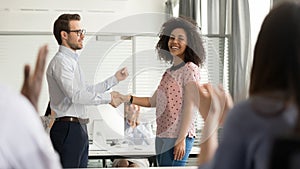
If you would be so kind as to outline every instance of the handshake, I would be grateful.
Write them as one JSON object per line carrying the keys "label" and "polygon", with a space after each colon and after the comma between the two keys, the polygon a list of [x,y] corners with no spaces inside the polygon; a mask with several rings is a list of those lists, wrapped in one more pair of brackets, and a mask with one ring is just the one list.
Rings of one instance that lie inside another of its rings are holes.
{"label": "handshake", "polygon": [[132,96],[128,95],[123,95],[118,92],[114,91],[113,91],[109,94],[111,94],[111,102],[108,104],[110,104],[114,107],[116,108],[117,107],[121,104],[126,102],[126,103],[130,101],[130,97]]}
{"label": "handshake", "polygon": [[[130,101],[130,97],[132,96],[128,95],[123,95],[118,92],[114,91],[113,91],[109,94],[111,94],[111,102],[109,104],[113,105],[112,106],[116,108],[117,107],[121,104],[125,102],[129,102]],[[116,79],[119,81],[125,80],[128,76],[128,71],[126,67],[125,67],[121,69],[116,72],[115,75]]]}

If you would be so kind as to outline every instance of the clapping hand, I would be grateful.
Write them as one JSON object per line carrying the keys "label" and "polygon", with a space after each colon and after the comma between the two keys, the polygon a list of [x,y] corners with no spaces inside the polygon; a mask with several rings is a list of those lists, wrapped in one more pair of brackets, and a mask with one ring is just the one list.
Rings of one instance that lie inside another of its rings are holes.
{"label": "clapping hand", "polygon": [[127,120],[129,124],[132,128],[134,128],[139,125],[140,121],[139,123],[140,106],[132,104],[128,105],[127,103],[125,106],[125,117]]}
{"label": "clapping hand", "polygon": [[219,123],[222,124],[224,120],[226,114],[233,106],[233,102],[231,97],[230,94],[226,93],[221,85],[217,87],[214,87],[210,84],[205,84],[199,87],[200,100],[200,104],[199,109],[201,114],[205,121],[208,116],[210,112],[211,114],[209,115],[213,115],[219,119]]}
{"label": "clapping hand", "polygon": [[233,102],[230,94],[225,92],[222,86],[215,87],[210,84],[206,84],[199,86],[199,92],[200,96],[199,109],[200,113],[205,121],[205,124],[202,130],[200,141],[201,152],[198,157],[198,163],[201,164],[205,163],[212,159],[218,146],[218,129],[220,125],[222,125],[227,113],[233,106]]}
{"label": "clapping hand", "polygon": [[212,94],[211,94],[213,91],[211,84],[203,84],[198,86],[200,99],[199,107],[199,111],[204,120],[206,120],[207,117],[211,106],[212,98]]}
{"label": "clapping hand", "polygon": [[125,80],[128,76],[129,75],[128,71],[126,67],[123,68],[119,70],[115,73],[115,76],[119,82],[120,81]]}
{"label": "clapping hand", "polygon": [[47,45],[43,45],[39,50],[35,67],[33,74],[30,74],[30,67],[29,65],[25,65],[24,70],[24,80],[21,92],[32,104],[35,108],[37,110],[38,101],[40,94],[45,67],[46,59],[46,57],[48,53],[48,49]]}

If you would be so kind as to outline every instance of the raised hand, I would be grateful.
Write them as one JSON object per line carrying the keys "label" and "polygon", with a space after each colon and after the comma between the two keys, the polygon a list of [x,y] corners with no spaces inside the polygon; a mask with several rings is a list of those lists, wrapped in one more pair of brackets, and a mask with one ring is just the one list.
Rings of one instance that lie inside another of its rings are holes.
{"label": "raised hand", "polygon": [[200,85],[198,86],[199,92],[199,96],[200,98],[199,103],[200,101],[199,106],[199,111],[204,120],[206,119],[210,109],[212,100],[211,91],[212,93],[212,88],[211,84],[202,84],[204,85]]}
{"label": "raised hand", "polygon": [[44,74],[46,59],[46,57],[48,53],[48,49],[47,45],[43,45],[45,46],[40,47],[37,57],[37,59],[34,72],[31,76],[30,71],[30,67],[29,65],[25,65],[24,70],[24,80],[21,92],[24,96],[28,98],[28,99],[32,104],[35,108],[37,111],[38,100],[39,98],[42,85],[42,82]]}
{"label": "raised hand", "polygon": [[219,87],[214,87],[210,84],[204,84],[200,86],[199,85],[200,104],[199,109],[200,113],[204,119],[205,121],[210,112],[211,113],[214,114],[218,114],[219,119],[221,124],[223,122],[225,115],[233,106],[233,102],[231,97],[230,94],[226,93],[221,85],[217,86]]}
{"label": "raised hand", "polygon": [[203,128],[200,140],[200,144],[201,152],[198,157],[198,163],[202,164],[212,159],[218,146],[218,134],[217,130],[223,122],[228,110],[232,108],[233,104],[232,100],[230,95],[226,93],[221,85],[214,87],[210,84],[205,84],[199,87],[200,102],[199,109],[200,113],[205,120],[205,124]]}
{"label": "raised hand", "polygon": [[223,109],[223,113],[220,119],[220,125],[222,125],[226,117],[228,111],[233,108],[234,105],[233,100],[230,94],[226,93],[225,94],[225,104]]}
{"label": "raised hand", "polygon": [[211,137],[213,133],[215,133],[220,125],[222,125],[228,111],[232,108],[233,104],[232,100],[230,95],[226,93],[221,85],[217,87],[213,87],[213,86],[209,84],[205,84],[199,87],[199,89],[200,101],[199,110],[205,122],[205,124],[201,138],[201,143],[204,142]]}
{"label": "raised hand", "polygon": [[128,71],[126,67],[123,68],[119,70],[115,73],[115,76],[119,82],[120,81],[125,80],[128,76],[129,75]]}

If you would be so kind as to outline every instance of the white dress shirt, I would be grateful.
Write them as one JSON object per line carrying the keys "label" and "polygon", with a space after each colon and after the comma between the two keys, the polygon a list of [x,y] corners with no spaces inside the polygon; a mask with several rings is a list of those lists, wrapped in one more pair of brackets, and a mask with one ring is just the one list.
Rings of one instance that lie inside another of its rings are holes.
{"label": "white dress shirt", "polygon": [[104,93],[107,91],[118,83],[118,81],[114,75],[102,82],[98,83],[94,85],[87,85],[84,80],[84,78],[78,63],[78,54],[70,49],[61,45],[59,48],[59,50],[51,61],[48,67],[47,72],[47,78],[49,89],[50,98],[51,102],[50,103],[51,109],[55,111],[58,117],[69,116],[75,117],[86,118],[87,116],[85,109],[85,105],[93,105],[106,104],[111,102],[111,97],[110,93]]}
{"label": "white dress shirt", "polygon": [[0,130],[0,168],[3,169],[32,169],[36,168],[45,169],[52,169],[61,168],[59,157],[53,148],[48,134],[45,131],[43,127],[37,112],[35,110],[29,101],[21,95],[16,93],[12,91],[8,88],[0,85],[0,113],[1,117]]}

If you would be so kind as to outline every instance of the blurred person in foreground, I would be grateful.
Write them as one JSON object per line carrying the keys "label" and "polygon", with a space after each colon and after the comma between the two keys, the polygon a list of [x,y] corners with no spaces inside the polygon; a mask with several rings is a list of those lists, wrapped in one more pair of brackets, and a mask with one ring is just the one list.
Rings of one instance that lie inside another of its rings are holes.
{"label": "blurred person in foreground", "polygon": [[[247,100],[235,105],[226,118],[223,131],[223,138],[215,153],[211,150],[217,142],[217,132],[201,146],[201,152],[199,156],[200,162],[200,169],[270,169],[270,158],[272,154],[272,149],[274,141],[283,136],[296,135],[299,139],[300,131],[300,65],[300,4],[296,2],[284,2],[272,9],[264,20],[259,33],[254,52],[254,59],[251,74],[250,87],[249,92],[250,96]],[[212,99],[212,104],[216,100]],[[300,166],[295,167],[300,169]]]}
{"label": "blurred person in foreground", "polygon": [[1,117],[0,130],[0,168],[31,169],[35,168],[46,169],[54,169],[61,168],[58,154],[54,150],[48,136],[43,127],[37,112],[37,108],[45,67],[45,62],[48,51],[47,46],[44,46],[40,48],[37,58],[36,66],[33,74],[30,74],[30,68],[27,64],[25,67],[25,76],[23,86],[21,92],[23,96],[13,91],[6,86],[0,85],[0,113]]}

